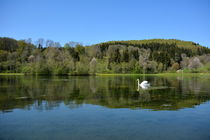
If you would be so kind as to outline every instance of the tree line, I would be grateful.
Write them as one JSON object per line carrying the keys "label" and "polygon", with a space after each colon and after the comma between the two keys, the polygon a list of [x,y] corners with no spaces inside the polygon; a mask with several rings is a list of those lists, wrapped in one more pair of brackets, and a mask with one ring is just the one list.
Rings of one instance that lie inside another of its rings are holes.
{"label": "tree line", "polygon": [[59,42],[55,42],[51,40],[45,40],[41,38],[33,43],[31,39],[21,40],[14,40],[16,39],[2,37],[0,40],[0,72],[3,73],[7,72],[14,73],[38,74],[57,75],[61,74],[84,75],[99,73],[150,73],[173,72],[181,69],[190,72],[210,72],[210,49],[202,46],[197,43],[177,40],[166,40],[162,39],[150,40],[141,40],[119,41],[112,41],[86,46],[83,45],[77,42],[69,42],[62,46]]}

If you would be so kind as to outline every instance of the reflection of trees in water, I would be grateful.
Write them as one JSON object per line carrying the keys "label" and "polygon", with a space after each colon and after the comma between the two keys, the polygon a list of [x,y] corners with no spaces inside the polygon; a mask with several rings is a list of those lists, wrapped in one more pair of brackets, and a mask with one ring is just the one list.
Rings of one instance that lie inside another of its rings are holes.
{"label": "reflection of trees in water", "polygon": [[200,96],[206,96],[203,94],[208,94],[210,91],[210,89],[208,85],[210,84],[210,80],[205,77],[206,76],[201,76],[199,77],[196,76],[192,77],[177,77],[178,82],[180,85],[180,91],[182,91],[184,95],[185,94],[192,94]]}
{"label": "reflection of trees in water", "polygon": [[82,104],[77,104],[73,101],[68,101],[70,102],[64,102],[66,106],[70,108],[71,109],[73,109],[78,108],[82,106]]}
{"label": "reflection of trees in water", "polygon": [[[152,86],[167,86],[170,88],[163,89],[135,91],[137,87],[136,80],[138,78],[143,81],[142,77],[128,77],[124,76],[114,77],[48,77],[6,77],[0,77],[0,107],[1,111],[16,108],[26,108],[30,109],[32,107],[38,110],[49,110],[59,106],[62,102],[63,103],[70,108],[78,108],[84,103],[100,105],[113,108],[145,108],[158,110],[165,109],[178,109],[186,107],[191,107],[204,101],[209,100],[208,86],[209,80],[197,77],[193,78],[187,77],[188,78],[170,77],[166,78],[154,77],[146,77]],[[20,97],[26,97],[28,98],[17,99]]]}
{"label": "reflection of trees in water", "polygon": [[38,110],[42,111],[46,110],[50,110],[54,108],[59,106],[61,102],[62,101],[51,101],[37,100],[39,101],[35,101],[33,107]]}
{"label": "reflection of trees in water", "polygon": [[138,97],[139,101],[144,102],[150,102],[151,101],[151,97],[150,96],[149,91],[145,90],[139,90],[139,99]]}
{"label": "reflection of trees in water", "polygon": [[90,76],[89,81],[90,79],[89,86],[91,90],[91,92],[96,93],[97,91],[97,82],[95,77],[91,77]]}

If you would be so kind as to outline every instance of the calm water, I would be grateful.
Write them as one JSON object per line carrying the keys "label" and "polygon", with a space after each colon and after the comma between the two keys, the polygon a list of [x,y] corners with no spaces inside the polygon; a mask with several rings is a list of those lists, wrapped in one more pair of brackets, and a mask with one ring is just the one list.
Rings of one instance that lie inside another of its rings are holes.
{"label": "calm water", "polygon": [[140,89],[138,92],[136,80],[138,78],[142,81],[143,77],[131,77],[127,76],[109,77],[43,77],[18,76],[0,76],[0,139],[3,140],[55,140],[85,140],[153,140],[206,140],[210,139],[210,76],[180,77],[145,77],[153,86],[147,90]]}

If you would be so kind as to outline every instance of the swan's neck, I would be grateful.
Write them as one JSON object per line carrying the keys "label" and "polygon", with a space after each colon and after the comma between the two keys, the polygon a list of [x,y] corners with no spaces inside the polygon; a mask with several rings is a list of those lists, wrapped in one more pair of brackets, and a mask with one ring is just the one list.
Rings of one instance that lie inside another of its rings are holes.
{"label": "swan's neck", "polygon": [[137,81],[138,85],[140,85],[139,80],[138,78]]}

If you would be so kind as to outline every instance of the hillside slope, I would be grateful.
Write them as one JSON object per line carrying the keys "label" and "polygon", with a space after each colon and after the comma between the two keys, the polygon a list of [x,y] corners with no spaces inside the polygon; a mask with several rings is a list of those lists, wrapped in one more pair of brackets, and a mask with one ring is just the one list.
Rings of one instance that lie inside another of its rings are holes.
{"label": "hillside slope", "polygon": [[197,43],[190,41],[186,41],[174,39],[149,39],[147,40],[135,40],[117,41],[110,41],[102,43],[96,44],[102,47],[110,45],[120,45],[133,46],[147,48],[158,47],[160,45],[169,45],[169,46],[173,45],[179,48],[187,49],[188,50],[192,51],[193,54],[197,54],[200,55],[206,53],[210,53],[210,49],[204,46],[202,46],[198,43]]}

